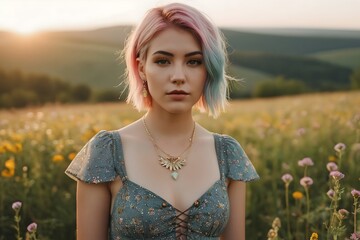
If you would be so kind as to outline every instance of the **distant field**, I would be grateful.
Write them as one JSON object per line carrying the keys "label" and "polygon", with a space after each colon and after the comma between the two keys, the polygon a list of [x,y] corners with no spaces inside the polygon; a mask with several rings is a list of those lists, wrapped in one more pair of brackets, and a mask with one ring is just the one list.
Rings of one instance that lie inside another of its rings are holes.
{"label": "distant field", "polygon": [[360,48],[351,48],[353,49],[348,49],[334,50],[322,52],[316,54],[310,55],[313,57],[317,58],[317,59],[329,62],[339,65],[352,68],[352,69],[359,68],[360,66]]}
{"label": "distant field", "polygon": [[[287,239],[284,183],[281,179],[283,174],[290,173],[294,178],[289,187],[291,219],[291,232],[296,240],[310,239],[305,237],[306,202],[304,189],[299,182],[304,175],[304,169],[298,165],[298,161],[306,157],[313,159],[314,165],[307,168],[307,175],[313,179],[314,183],[309,189],[310,209],[309,222],[311,231],[319,233],[320,239],[327,239],[325,225],[331,216],[327,208],[331,202],[326,193],[329,189],[329,173],[325,165],[330,161],[335,161],[346,177],[340,182],[344,190],[341,200],[341,207],[351,212],[353,203],[350,191],[354,188],[359,190],[360,156],[360,92],[340,92],[336,93],[300,95],[295,97],[281,97],[277,98],[234,101],[230,103],[228,111],[215,120],[204,114],[194,112],[195,120],[211,131],[231,135],[239,141],[259,173],[261,180],[247,184],[246,239],[253,240],[265,240],[274,217],[279,217],[283,223],[279,233],[281,239]],[[0,239],[13,239],[14,234],[13,223],[13,211],[10,205],[15,201],[23,201],[23,207],[21,213],[23,230],[32,220],[38,223],[39,240],[75,240],[75,182],[65,176],[64,171],[74,156],[89,139],[101,129],[111,130],[120,128],[141,117],[143,113],[139,113],[130,106],[119,102],[110,104],[57,105],[6,111],[1,109],[0,114]],[[345,151],[340,158],[334,150],[334,145],[340,142],[346,145]],[[345,236],[349,236],[353,228],[350,218],[343,222],[347,227]],[[302,198],[294,199],[291,194],[296,191],[301,193]],[[154,156],[147,160],[155,160]]]}

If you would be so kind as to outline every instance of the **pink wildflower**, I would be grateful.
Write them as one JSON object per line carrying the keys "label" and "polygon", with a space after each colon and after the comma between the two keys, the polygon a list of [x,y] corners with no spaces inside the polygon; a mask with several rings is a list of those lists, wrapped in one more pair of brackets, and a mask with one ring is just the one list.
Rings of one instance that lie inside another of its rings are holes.
{"label": "pink wildflower", "polygon": [[341,152],[345,150],[346,149],[346,145],[343,143],[339,143],[334,146],[334,150],[337,152]]}
{"label": "pink wildflower", "polygon": [[298,161],[298,165],[302,167],[309,166],[313,166],[314,164],[311,158],[305,157],[307,158],[303,158],[303,159]]}
{"label": "pink wildflower", "polygon": [[288,174],[284,174],[282,177],[282,181],[283,180],[285,184],[289,184],[292,180],[293,182],[293,178],[292,175],[287,173]]}
{"label": "pink wildflower", "polygon": [[332,189],[330,189],[327,193],[327,194],[330,199],[334,199],[333,198],[335,194],[334,190]]}
{"label": "pink wildflower", "polygon": [[338,168],[337,164],[333,162],[329,162],[326,167],[327,167],[327,169],[329,172],[338,170]]}
{"label": "pink wildflower", "polygon": [[360,196],[360,191],[355,189],[354,188],[351,192],[352,196],[355,198],[359,198]]}
{"label": "pink wildflower", "polygon": [[352,233],[350,237],[351,240],[360,240],[360,233]]}
{"label": "pink wildflower", "polygon": [[346,209],[340,209],[339,208],[338,213],[341,219],[344,219],[348,217],[349,213]]}
{"label": "pink wildflower", "polygon": [[306,129],[304,128],[301,128],[297,129],[297,135],[300,136],[304,135],[306,133]]}
{"label": "pink wildflower", "polygon": [[37,224],[33,222],[34,223],[29,224],[27,227],[27,231],[31,233],[32,233],[36,232],[37,228]]}
{"label": "pink wildflower", "polygon": [[12,204],[12,209],[16,211],[19,211],[21,209],[22,205],[23,204],[19,201],[17,201]]}
{"label": "pink wildflower", "polygon": [[343,179],[345,175],[342,173],[338,171],[331,171],[330,173],[330,177],[331,177],[335,180],[339,180]]}
{"label": "pink wildflower", "polygon": [[306,188],[313,184],[313,182],[312,178],[308,177],[304,177],[300,180],[300,184],[304,187]]}

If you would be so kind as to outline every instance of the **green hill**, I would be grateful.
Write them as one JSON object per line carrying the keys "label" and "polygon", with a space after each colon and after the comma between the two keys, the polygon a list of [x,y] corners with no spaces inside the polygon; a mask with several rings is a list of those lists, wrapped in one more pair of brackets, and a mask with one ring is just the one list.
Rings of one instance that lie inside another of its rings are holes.
{"label": "green hill", "polygon": [[[301,29],[290,29],[280,30],[270,29],[266,32],[256,32],[250,29],[248,31],[240,30],[222,29],[231,49],[235,49],[239,51],[257,51],[274,53],[291,55],[316,53],[328,50],[348,48],[360,47],[360,31],[321,30]],[[121,47],[131,29],[131,26],[117,26],[87,31],[74,31],[52,32],[45,34],[48,36],[54,37],[58,39],[81,42],[89,42],[101,44],[111,45],[115,47]]]}
{"label": "green hill", "polygon": [[[335,37],[339,32],[326,36],[292,35],[286,36],[273,33],[269,34],[222,29],[228,42],[230,57],[232,64],[229,69],[231,74],[238,78],[246,78],[246,89],[250,92],[256,83],[264,80],[268,80],[277,75],[287,76],[305,81],[315,83],[316,86],[327,84],[323,82],[338,83],[340,87],[346,85],[346,78],[350,70],[344,67],[353,64],[357,65],[358,50],[355,54],[350,54],[347,49],[360,49],[360,42],[355,33],[351,36]],[[118,59],[118,53],[123,47],[124,42],[131,29],[131,26],[118,26],[87,31],[73,31],[49,32],[27,37],[0,31],[0,67],[6,69],[19,69],[25,72],[35,72],[44,73],[74,83],[85,83],[97,89],[111,89],[121,82],[121,77],[124,72],[124,66]],[[244,54],[255,51],[264,55],[258,55],[254,61],[254,55]],[[334,78],[323,78],[324,74],[334,76]],[[322,72],[314,71],[314,68],[322,68]],[[341,62],[337,57],[342,53]],[[309,75],[304,80],[304,74]],[[332,56],[329,51],[334,51]]]}
{"label": "green hill", "polygon": [[224,29],[223,32],[229,44],[230,52],[233,49],[240,51],[254,51],[280,54],[293,55],[298,55],[311,54],[324,51],[339,49],[356,48],[360,47],[360,38],[349,37],[349,38],[310,36],[306,35],[294,36],[288,36],[272,34],[267,34],[237,31]]}
{"label": "green hill", "polygon": [[116,48],[122,48],[124,42],[130,32],[132,28],[131,26],[113,26],[115,27],[110,27],[84,31],[69,31],[47,32],[42,35],[49,37],[72,42],[83,43],[90,43],[102,45],[112,46]]}
{"label": "green hill", "polygon": [[108,89],[120,83],[119,77],[123,74],[123,66],[117,58],[118,48],[112,45],[97,43],[94,41],[83,41],[79,38],[75,40],[64,37],[60,39],[54,35],[39,36],[33,39],[24,39],[18,36],[12,36],[5,38],[0,38],[0,67],[10,69],[20,69],[26,72],[40,72],[75,83],[85,83],[97,88]]}
{"label": "green hill", "polygon": [[360,30],[344,29],[332,29],[310,28],[233,28],[232,30],[243,32],[256,33],[271,35],[289,36],[306,37],[320,37],[341,38],[349,38],[360,39]]}
{"label": "green hill", "polygon": [[229,75],[235,78],[237,81],[230,84],[230,93],[231,93],[233,97],[248,97],[252,95],[253,90],[256,85],[260,83],[265,81],[269,81],[273,80],[274,76],[271,75],[257,70],[240,66],[233,64],[229,67],[228,71]]}
{"label": "green hill", "polygon": [[306,83],[307,86],[315,90],[332,90],[344,88],[350,85],[349,77],[351,74],[351,69],[311,58],[307,57],[282,55],[276,54],[256,52],[237,52],[230,55],[230,61],[237,65],[243,66],[259,70],[272,75],[280,75],[286,78],[300,80]]}
{"label": "green hill", "polygon": [[320,52],[316,54],[310,55],[310,56],[320,60],[328,62],[353,69],[360,68],[360,48],[354,48],[352,49],[346,49],[334,50],[322,52]]}

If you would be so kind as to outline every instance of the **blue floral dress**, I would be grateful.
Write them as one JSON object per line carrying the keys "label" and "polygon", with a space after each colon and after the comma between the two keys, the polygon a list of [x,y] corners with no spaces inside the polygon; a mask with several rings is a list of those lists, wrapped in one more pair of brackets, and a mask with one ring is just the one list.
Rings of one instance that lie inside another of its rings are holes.
{"label": "blue floral dress", "polygon": [[180,211],[158,195],[128,179],[126,171],[120,134],[115,131],[101,131],[89,141],[70,164],[65,173],[74,179],[93,184],[113,181],[117,176],[121,178],[123,185],[116,196],[110,216],[109,240],[146,239],[170,240],[179,239],[201,239],[206,240],[219,239],[227,224],[230,211],[226,182],[227,178],[240,181],[251,181],[259,178],[257,172],[239,144],[235,139],[225,135],[213,134],[220,173],[220,179],[216,182],[185,211]]}

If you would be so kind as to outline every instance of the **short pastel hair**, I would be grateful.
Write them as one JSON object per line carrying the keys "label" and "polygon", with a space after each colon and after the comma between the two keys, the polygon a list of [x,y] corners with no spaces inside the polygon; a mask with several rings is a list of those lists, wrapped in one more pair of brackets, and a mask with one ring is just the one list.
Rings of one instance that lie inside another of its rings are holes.
{"label": "short pastel hair", "polygon": [[207,111],[211,116],[216,117],[224,110],[227,103],[228,89],[228,78],[225,72],[226,58],[226,47],[222,35],[218,29],[208,18],[196,9],[184,4],[172,3],[167,5],[153,8],[147,12],[144,18],[131,34],[126,43],[124,51],[125,55],[125,60],[127,68],[128,92],[127,102],[133,104],[139,111],[151,108],[152,101],[150,96],[144,98],[142,93],[143,87],[143,81],[139,75],[138,68],[138,59],[146,59],[149,44],[155,35],[167,28],[175,26],[188,31],[192,33],[200,43],[207,72],[207,76],[202,94],[196,106],[202,112]]}

